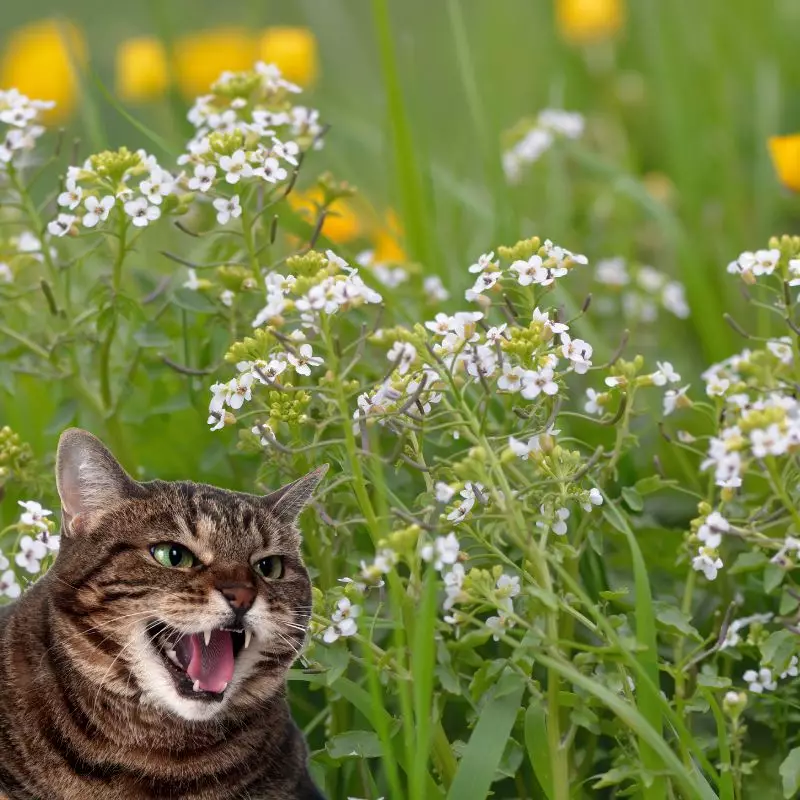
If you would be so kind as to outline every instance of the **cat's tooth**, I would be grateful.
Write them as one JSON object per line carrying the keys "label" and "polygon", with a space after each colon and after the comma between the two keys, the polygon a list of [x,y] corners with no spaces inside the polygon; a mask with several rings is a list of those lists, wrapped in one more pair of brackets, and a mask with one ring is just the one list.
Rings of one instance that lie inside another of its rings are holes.
{"label": "cat's tooth", "polygon": [[171,661],[177,665],[179,665],[176,652],[174,649],[166,650],[166,655]]}
{"label": "cat's tooth", "polygon": [[194,692],[201,692],[199,679],[194,682],[193,687]]}
{"label": "cat's tooth", "polygon": [[244,637],[244,649],[247,649],[250,643],[252,634],[250,630],[245,630]]}
{"label": "cat's tooth", "polygon": [[212,634],[211,630],[203,631],[205,632],[203,633],[206,647],[208,647],[210,644]]}
{"label": "cat's tooth", "polygon": [[222,688],[220,691],[220,693],[224,693],[226,690],[229,684],[226,682],[227,683],[223,684]]}

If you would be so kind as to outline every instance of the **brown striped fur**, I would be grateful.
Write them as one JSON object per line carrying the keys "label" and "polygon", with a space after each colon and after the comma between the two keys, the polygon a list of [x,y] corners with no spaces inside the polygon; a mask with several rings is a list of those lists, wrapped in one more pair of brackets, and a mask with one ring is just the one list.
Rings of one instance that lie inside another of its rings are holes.
{"label": "brown striped fur", "polygon": [[[299,537],[294,521],[325,470],[319,470],[265,498],[187,482],[134,482],[92,435],[71,429],[61,437],[57,472],[62,504],[62,546],[54,566],[13,604],[0,609],[0,799],[5,791],[11,800],[137,800],[147,798],[178,800],[310,800],[321,797],[308,775],[306,745],[292,721],[285,696],[285,675],[304,641],[311,605],[310,581],[299,554]],[[184,633],[228,626],[231,610],[217,586],[232,581],[255,588],[255,602],[242,619],[254,638],[237,656],[234,676],[221,702],[182,697],[175,688],[146,629],[160,622]],[[157,564],[149,549],[160,542],[177,542],[189,548],[203,563],[196,569],[171,569]],[[286,572],[281,579],[265,580],[252,570],[253,559],[275,554],[283,556]]]}

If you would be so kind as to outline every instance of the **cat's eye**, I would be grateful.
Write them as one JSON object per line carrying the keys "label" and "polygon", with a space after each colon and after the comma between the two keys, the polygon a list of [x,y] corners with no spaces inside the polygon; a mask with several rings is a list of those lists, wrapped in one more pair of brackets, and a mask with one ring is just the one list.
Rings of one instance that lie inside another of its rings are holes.
{"label": "cat's eye", "polygon": [[155,545],[151,548],[151,553],[154,559],[160,564],[165,567],[172,568],[191,568],[199,564],[198,560],[190,550],[182,545],[172,542],[168,542]]}
{"label": "cat's eye", "polygon": [[282,557],[277,555],[272,555],[261,559],[254,564],[254,568],[258,574],[267,579],[274,580],[282,578],[284,574],[284,561]]}

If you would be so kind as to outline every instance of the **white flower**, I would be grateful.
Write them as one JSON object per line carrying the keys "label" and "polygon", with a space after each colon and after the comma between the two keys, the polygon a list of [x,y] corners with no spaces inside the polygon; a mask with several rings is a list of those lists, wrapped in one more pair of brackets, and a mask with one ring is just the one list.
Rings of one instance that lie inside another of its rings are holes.
{"label": "white flower", "polygon": [[240,205],[240,199],[237,194],[230,198],[218,198],[213,200],[213,205],[217,212],[217,220],[219,224],[223,225],[228,223],[231,218],[236,218],[240,217],[242,213],[242,209]]}
{"label": "white flower", "polygon": [[655,386],[663,386],[667,383],[675,383],[680,382],[681,377],[674,369],[670,362],[657,362],[658,370],[650,376]]}
{"label": "white flower", "polygon": [[447,484],[441,481],[440,481],[435,484],[435,495],[437,503],[445,504],[449,502],[455,494],[455,489],[451,487]]}
{"label": "white flower", "polygon": [[287,170],[281,166],[277,158],[270,155],[266,155],[260,165],[253,170],[253,174],[260,177],[266,181],[273,184],[277,183],[286,179],[288,175]]}
{"label": "white flower", "polygon": [[697,532],[698,539],[703,543],[705,547],[715,549],[721,544],[723,533],[727,533],[730,529],[730,523],[718,512],[713,512],[707,516],[705,521],[699,528]]}
{"label": "white flower", "polygon": [[594,415],[601,415],[604,413],[604,409],[599,401],[601,398],[605,398],[605,395],[598,392],[591,388],[587,388],[586,393],[588,399],[584,406],[586,413]]}
{"label": "white flower", "polygon": [[40,531],[36,537],[37,541],[42,542],[50,552],[58,552],[60,549],[60,543],[61,537],[58,535],[52,535],[45,531]]}
{"label": "white flower", "polygon": [[662,303],[665,309],[680,319],[685,319],[689,317],[690,313],[690,309],[686,297],[684,285],[676,281],[670,281],[664,286],[661,297]]}
{"label": "white flower", "polygon": [[194,177],[190,178],[188,182],[188,189],[195,191],[206,192],[212,187],[216,173],[216,166],[200,164],[194,168]]}
{"label": "white flower", "polygon": [[495,265],[494,262],[494,251],[489,252],[491,253],[481,255],[476,262],[471,265],[468,269],[469,272],[474,274],[488,270]]}
{"label": "white flower", "polygon": [[615,257],[597,261],[595,269],[595,277],[597,281],[604,284],[614,286],[623,286],[628,284],[630,280],[625,259],[620,257]]}
{"label": "white flower", "polygon": [[174,181],[172,175],[158,167],[151,171],[148,179],[141,182],[139,187],[141,192],[146,196],[151,203],[159,205],[163,202],[163,198],[172,193]]}
{"label": "white flower", "polygon": [[785,679],[788,677],[798,677],[800,674],[800,663],[797,656],[792,656],[786,670],[780,674],[780,679]]}
{"label": "white flower", "polygon": [[533,436],[528,439],[527,443],[517,439],[511,435],[508,442],[510,450],[518,457],[523,460],[527,460],[531,454],[540,450],[539,436]]}
{"label": "white flower", "polygon": [[557,535],[562,536],[567,533],[567,524],[566,520],[570,517],[570,511],[565,507],[555,509],[554,521],[551,527],[552,531]]}
{"label": "white flower", "polygon": [[65,191],[60,194],[57,199],[57,205],[68,208],[71,210],[75,210],[82,200],[83,192],[82,188],[78,186],[73,178],[67,178]]}
{"label": "white flower", "polygon": [[391,363],[396,363],[396,367],[400,375],[407,375],[412,363],[417,359],[417,349],[409,342],[396,341],[387,354],[387,358]]}
{"label": "white flower", "polygon": [[521,590],[519,577],[503,574],[497,579],[496,586],[499,598],[512,598],[518,596]]}
{"label": "white flower", "polygon": [[466,575],[464,567],[460,562],[453,565],[452,569],[443,575],[446,596],[443,605],[444,610],[448,610],[452,608],[454,604],[462,599],[462,588]]}
{"label": "white flower", "polygon": [[182,284],[184,288],[191,290],[196,291],[200,289],[202,285],[198,278],[195,270],[190,267],[187,271],[189,276],[187,281]]}
{"label": "white flower", "polygon": [[593,349],[590,344],[581,339],[572,339],[566,332],[560,335],[562,355],[572,362],[575,373],[580,374],[585,374],[591,365],[591,357],[593,353]]}
{"label": "white flower", "polygon": [[161,215],[161,210],[156,206],[148,204],[147,200],[143,196],[138,198],[125,202],[124,207],[125,213],[132,218],[133,224],[137,227],[146,227],[149,223],[158,219]]}
{"label": "white flower", "polygon": [[468,483],[460,493],[462,499],[458,506],[447,515],[447,519],[457,524],[463,520],[475,504],[476,498],[476,487],[478,492],[483,490],[482,485],[478,483],[474,484]]}
{"label": "white flower", "polygon": [[527,261],[519,260],[513,262],[510,267],[511,270],[517,273],[517,278],[519,285],[526,286],[533,284],[543,284],[548,278],[548,272],[543,266],[542,258],[534,253]]}
{"label": "white flower", "polygon": [[730,387],[731,383],[730,380],[723,378],[715,373],[707,376],[706,392],[709,397],[719,396],[723,396]]}
{"label": "white flower", "polygon": [[763,458],[769,455],[782,455],[787,451],[789,442],[787,437],[782,433],[778,423],[773,423],[766,429],[755,429],[751,431],[750,436],[751,447],[753,455],[757,458]]}
{"label": "white flower", "polygon": [[0,262],[0,282],[7,283],[11,283],[14,277],[12,272],[8,264]]}
{"label": "white flower", "polygon": [[20,522],[25,525],[32,526],[44,531],[48,531],[49,527],[44,518],[51,515],[53,512],[42,507],[38,502],[32,501],[18,501],[18,504],[26,510],[20,516]]}
{"label": "white flower", "polygon": [[[567,259],[575,264],[584,265],[589,264],[586,255],[575,254],[565,248],[555,245],[549,240],[545,240],[544,245],[548,258],[554,259],[560,267]],[[566,274],[566,270],[557,272],[556,277]]]}
{"label": "white flower", "polygon": [[522,387],[522,382],[526,372],[522,367],[518,366],[512,367],[508,362],[504,362],[503,367],[503,373],[498,379],[497,385],[500,390],[511,392],[518,392]]}
{"label": "white flower", "polygon": [[253,373],[245,373],[236,378],[231,379],[227,385],[227,392],[225,401],[232,409],[237,410],[242,407],[245,401],[250,401],[252,396],[252,385],[255,379]]}
{"label": "white flower", "polygon": [[780,251],[776,248],[766,250],[759,250],[754,253],[747,251],[740,254],[737,260],[730,263],[727,268],[728,273],[751,274],[755,276],[769,275],[773,272],[780,258]]}
{"label": "white flower", "polygon": [[548,329],[554,334],[562,334],[569,330],[569,326],[563,323],[552,321],[550,320],[548,311],[542,312],[537,306],[532,313],[532,322],[541,324]]}
{"label": "white flower", "polygon": [[444,286],[440,277],[436,276],[427,276],[423,282],[423,288],[427,301],[431,303],[443,302],[449,299],[449,293]]}
{"label": "white flower", "polygon": [[499,641],[503,633],[506,629],[514,626],[514,621],[501,612],[499,615],[489,617],[486,621],[486,625],[492,632],[492,637],[495,641]]}
{"label": "white flower", "polygon": [[792,278],[789,282],[790,287],[800,284],[800,257],[795,259],[791,259],[788,263],[788,269]]}
{"label": "white flower", "polygon": [[70,231],[77,217],[71,214],[59,213],[56,219],[49,222],[47,226],[47,229],[50,234],[54,236],[62,237]]}
{"label": "white flower", "polygon": [[0,597],[5,596],[11,599],[15,599],[19,597],[21,593],[21,588],[17,582],[16,576],[12,570],[6,570],[0,577]]}
{"label": "white flower", "polygon": [[35,540],[26,534],[21,539],[19,545],[20,549],[15,558],[16,564],[32,574],[38,573],[41,568],[40,562],[47,554],[47,548],[42,542]]}
{"label": "white flower", "polygon": [[724,565],[721,559],[716,555],[716,551],[712,549],[707,550],[702,547],[698,550],[698,555],[692,559],[692,567],[695,571],[702,572],[709,581],[715,580],[719,571]]}
{"label": "white flower", "polygon": [[227,307],[232,307],[235,296],[235,293],[229,289],[224,289],[220,294],[220,301]]}
{"label": "white flower", "polygon": [[241,178],[245,178],[250,177],[253,173],[251,165],[247,162],[245,153],[242,149],[238,149],[230,156],[222,156],[219,160],[219,166],[225,173],[225,180],[230,184],[235,184],[239,182]]}
{"label": "white flower", "polygon": [[308,344],[304,344],[299,347],[297,354],[292,353],[288,353],[287,358],[289,362],[295,369],[296,373],[307,376],[311,374],[311,367],[319,366],[323,364],[323,359],[313,355],[312,345]]}
{"label": "white flower", "polygon": [[746,670],[743,675],[743,680],[748,683],[749,690],[755,693],[760,694],[765,691],[771,691],[777,689],[777,684],[773,677],[771,670],[763,667],[758,670]]}
{"label": "white flower", "polygon": [[582,502],[582,508],[588,512],[592,510],[593,506],[599,506],[603,504],[604,500],[602,495],[598,488],[594,487],[588,492],[588,497],[586,502]]}
{"label": "white flower", "polygon": [[483,272],[477,278],[472,288],[466,291],[465,298],[468,301],[474,301],[478,295],[494,287],[498,281],[502,276],[502,272]]}
{"label": "white flower", "polygon": [[332,615],[332,625],[323,633],[323,640],[327,643],[333,643],[341,637],[347,637],[355,635],[358,629],[356,619],[362,612],[361,606],[352,604],[347,597],[339,599],[336,609]]}
{"label": "white flower", "polygon": [[455,533],[451,532],[445,537],[437,537],[434,541],[433,545],[424,545],[419,554],[423,560],[428,562],[433,561],[434,568],[438,571],[442,571],[445,565],[451,566],[457,563],[460,551],[460,545]]}
{"label": "white flower", "polygon": [[522,377],[522,385],[521,394],[526,399],[534,399],[541,393],[551,396],[557,394],[559,388],[554,378],[554,373],[551,368],[546,367],[536,371],[526,370]]}
{"label": "white flower", "polygon": [[665,416],[672,414],[678,406],[678,403],[684,398],[689,387],[689,385],[687,385],[678,390],[673,390],[671,389],[666,392],[663,399],[663,412]]}
{"label": "white flower", "polygon": [[110,195],[106,195],[100,199],[94,196],[88,196],[84,202],[84,206],[87,213],[83,217],[82,221],[84,226],[91,228],[96,226],[99,222],[107,220],[110,211],[115,204],[116,200],[114,196]]}

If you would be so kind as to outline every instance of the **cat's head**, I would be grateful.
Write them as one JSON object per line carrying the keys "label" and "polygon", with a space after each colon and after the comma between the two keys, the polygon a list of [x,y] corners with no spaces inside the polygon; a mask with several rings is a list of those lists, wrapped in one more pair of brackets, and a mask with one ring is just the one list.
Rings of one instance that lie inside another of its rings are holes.
{"label": "cat's head", "polygon": [[57,460],[57,483],[62,505],[62,545],[49,580],[62,644],[73,666],[100,690],[125,695],[138,702],[160,707],[187,720],[202,720],[257,704],[281,687],[287,670],[304,642],[311,611],[311,584],[299,552],[300,538],[294,522],[327,469],[322,467],[266,496],[244,494],[189,482],[135,482],[94,435],[72,428],[61,436]]}

